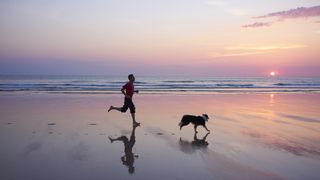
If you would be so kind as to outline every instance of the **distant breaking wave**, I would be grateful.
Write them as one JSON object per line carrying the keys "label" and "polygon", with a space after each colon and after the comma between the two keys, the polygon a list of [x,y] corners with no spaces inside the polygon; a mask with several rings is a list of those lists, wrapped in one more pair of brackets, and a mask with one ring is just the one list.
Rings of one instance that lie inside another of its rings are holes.
{"label": "distant breaking wave", "polygon": [[[141,93],[196,93],[320,93],[320,78],[288,78],[240,77],[231,78],[215,77],[198,77],[186,78],[150,77],[136,77],[135,87],[140,90]],[[44,92],[67,93],[119,93],[121,88],[127,81],[126,77],[89,76],[8,76],[0,75],[0,92],[23,91]]]}

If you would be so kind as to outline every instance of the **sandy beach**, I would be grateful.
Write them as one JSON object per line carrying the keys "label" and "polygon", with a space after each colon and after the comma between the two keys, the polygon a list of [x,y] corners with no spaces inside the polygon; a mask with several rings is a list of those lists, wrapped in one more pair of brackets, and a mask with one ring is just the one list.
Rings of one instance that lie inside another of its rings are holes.
{"label": "sandy beach", "polygon": [[[138,179],[316,179],[320,178],[319,168],[320,164],[320,94],[143,94],[135,95],[134,100],[137,109],[136,118],[142,125],[133,129],[129,112],[122,114],[116,111],[106,112],[109,105],[122,105],[123,99],[122,94],[62,94],[15,92],[16,93],[4,92],[0,94],[0,112],[1,116],[0,125],[0,180],[17,179]],[[200,115],[206,112],[210,117],[207,127],[212,131],[209,135],[203,127],[198,128],[199,132],[196,136],[191,125],[179,130],[178,123],[184,114]]]}

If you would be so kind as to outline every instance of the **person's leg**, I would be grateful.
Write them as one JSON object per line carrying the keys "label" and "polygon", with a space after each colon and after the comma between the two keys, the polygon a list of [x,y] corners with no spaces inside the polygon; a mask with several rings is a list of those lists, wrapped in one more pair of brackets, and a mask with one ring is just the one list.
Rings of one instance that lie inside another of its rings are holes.
{"label": "person's leg", "polygon": [[110,106],[108,110],[109,113],[111,110],[116,110],[121,111],[122,107],[118,107]]}
{"label": "person's leg", "polygon": [[138,123],[135,119],[135,113],[131,113],[132,121],[133,121],[133,125],[139,125],[141,123]]}
{"label": "person's leg", "polygon": [[111,143],[113,143],[115,141],[121,141],[125,143],[128,142],[128,138],[125,136],[121,136],[117,138],[111,138],[109,135],[108,137]]}
{"label": "person's leg", "polygon": [[132,119],[133,125],[138,125],[141,124],[137,122],[135,118],[135,106],[130,98],[129,106]]}
{"label": "person's leg", "polygon": [[140,123],[136,121],[136,112],[133,102],[132,105],[133,105],[130,109],[132,120],[133,125],[135,126],[139,126],[140,124]]}
{"label": "person's leg", "polygon": [[123,107],[118,107],[110,106],[108,110],[109,113],[111,110],[116,110],[122,112],[126,112],[129,107],[128,101],[125,99],[127,98],[125,98]]}

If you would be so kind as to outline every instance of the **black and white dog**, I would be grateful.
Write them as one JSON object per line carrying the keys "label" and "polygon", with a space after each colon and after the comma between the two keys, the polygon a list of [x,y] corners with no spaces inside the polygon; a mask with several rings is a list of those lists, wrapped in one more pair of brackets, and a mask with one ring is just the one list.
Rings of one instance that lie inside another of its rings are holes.
{"label": "black and white dog", "polygon": [[181,131],[182,127],[188,125],[190,123],[191,123],[195,126],[194,127],[195,132],[197,132],[197,126],[201,125],[209,132],[211,131],[206,127],[205,122],[206,124],[206,120],[207,122],[209,118],[207,114],[203,114],[202,116],[186,115],[183,116],[179,124],[180,128]]}

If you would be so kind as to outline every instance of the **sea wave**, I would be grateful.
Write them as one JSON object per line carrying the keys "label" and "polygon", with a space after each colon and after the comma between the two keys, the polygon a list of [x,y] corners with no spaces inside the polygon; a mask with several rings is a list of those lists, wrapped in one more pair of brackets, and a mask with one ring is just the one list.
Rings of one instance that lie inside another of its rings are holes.
{"label": "sea wave", "polygon": [[161,82],[166,83],[192,83],[196,81],[184,80],[172,80],[168,81],[169,80],[165,81],[161,81]]}
{"label": "sea wave", "polygon": [[[184,92],[193,93],[191,92],[212,93],[279,93],[320,93],[320,80],[317,78],[285,78],[281,79],[259,78],[207,78],[164,78],[138,77],[139,81],[135,82],[135,88],[140,90],[140,92],[151,93]],[[8,76],[0,76],[0,91],[33,91],[48,92],[97,93],[119,93],[121,88],[126,82],[126,78],[112,77],[80,77],[74,76],[64,78],[60,76],[58,77],[32,76],[28,77]]]}
{"label": "sea wave", "polygon": [[219,87],[240,87],[238,88],[252,87],[255,85],[253,84],[215,84]]}
{"label": "sea wave", "polygon": [[320,83],[277,83],[273,85],[278,86],[294,86],[309,87],[320,87]]}

